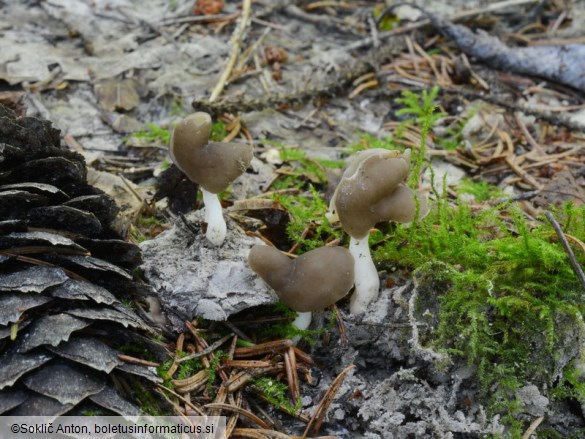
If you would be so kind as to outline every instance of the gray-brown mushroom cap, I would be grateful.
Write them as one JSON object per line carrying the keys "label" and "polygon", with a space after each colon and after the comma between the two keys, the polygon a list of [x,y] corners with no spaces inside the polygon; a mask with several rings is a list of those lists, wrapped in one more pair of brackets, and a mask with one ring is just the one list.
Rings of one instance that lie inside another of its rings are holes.
{"label": "gray-brown mushroom cap", "polygon": [[248,168],[253,156],[253,148],[248,144],[209,142],[212,124],[210,114],[198,112],[188,116],[175,127],[171,136],[169,152],[173,161],[187,176],[191,180],[197,183],[208,192],[216,194],[224,190],[239,176]]}
{"label": "gray-brown mushroom cap", "polygon": [[322,247],[303,254],[296,259],[290,259],[275,248],[263,245],[255,245],[249,253],[248,260],[250,267],[269,285],[274,289],[281,301],[297,312],[309,312],[322,310],[338,301],[348,293],[354,282],[354,258],[347,249],[340,247]]}
{"label": "gray-brown mushroom cap", "polygon": [[345,231],[352,237],[361,238],[367,235],[369,230],[378,222],[389,221],[409,222],[415,219],[417,209],[415,198],[419,199],[419,216],[426,211],[426,200],[418,195],[404,184],[409,172],[409,153],[403,154],[397,151],[391,151],[380,149],[362,151],[347,168],[335,192],[332,203]]}

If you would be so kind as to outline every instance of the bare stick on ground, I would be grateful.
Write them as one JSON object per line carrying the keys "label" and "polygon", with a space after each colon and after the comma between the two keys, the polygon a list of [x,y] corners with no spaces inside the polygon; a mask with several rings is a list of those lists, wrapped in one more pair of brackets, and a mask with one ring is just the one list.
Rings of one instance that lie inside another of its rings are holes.
{"label": "bare stick on ground", "polygon": [[546,212],[545,214],[547,218],[555,230],[569,258],[572,267],[579,280],[584,291],[585,291],[585,275],[572,250],[558,222],[550,212]]}
{"label": "bare stick on ground", "polygon": [[245,32],[245,30],[249,21],[251,5],[251,0],[244,0],[242,14],[239,24],[235,31],[231,41],[232,47],[232,52],[225,68],[220,78],[209,99],[209,102],[214,102],[221,94],[235,64]]}

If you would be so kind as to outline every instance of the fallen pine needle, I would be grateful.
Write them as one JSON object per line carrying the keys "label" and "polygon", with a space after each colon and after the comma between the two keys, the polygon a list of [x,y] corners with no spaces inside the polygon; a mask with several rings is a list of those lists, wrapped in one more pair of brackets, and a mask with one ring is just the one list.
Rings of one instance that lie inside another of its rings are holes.
{"label": "fallen pine needle", "polygon": [[315,425],[312,429],[313,436],[317,434],[325,418],[328,409],[334,398],[335,394],[341,385],[343,379],[348,372],[356,366],[352,364],[345,368],[333,381],[330,387],[319,404],[307,426],[303,434],[302,439],[306,438],[314,422]]}

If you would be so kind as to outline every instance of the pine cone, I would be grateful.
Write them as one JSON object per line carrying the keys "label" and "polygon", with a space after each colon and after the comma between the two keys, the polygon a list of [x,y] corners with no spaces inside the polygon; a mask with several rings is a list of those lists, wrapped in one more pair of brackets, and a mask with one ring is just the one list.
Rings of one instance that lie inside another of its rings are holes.
{"label": "pine cone", "polygon": [[0,414],[21,415],[52,415],[84,413],[87,409],[106,414],[137,415],[140,411],[127,390],[159,379],[153,369],[124,363],[117,357],[124,346],[161,353],[161,349],[145,335],[153,332],[142,319],[119,300],[141,294],[141,288],[129,272],[141,262],[141,253],[137,247],[122,240],[111,226],[118,210],[113,199],[87,183],[85,162],[81,155],[61,147],[59,133],[49,122],[29,117],[18,117],[10,110],[0,104]]}

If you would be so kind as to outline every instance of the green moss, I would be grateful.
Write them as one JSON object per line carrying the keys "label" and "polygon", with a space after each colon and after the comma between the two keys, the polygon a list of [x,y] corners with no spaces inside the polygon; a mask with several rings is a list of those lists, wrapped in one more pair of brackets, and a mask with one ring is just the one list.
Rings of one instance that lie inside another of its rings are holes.
{"label": "green moss", "polygon": [[396,114],[400,116],[408,116],[405,120],[401,122],[393,134],[394,137],[378,138],[369,134],[362,134],[358,143],[350,145],[351,150],[355,153],[361,150],[375,148],[404,151],[406,149],[397,141],[404,138],[403,133],[408,125],[413,125],[421,128],[421,138],[419,146],[411,152],[411,170],[409,178],[409,186],[415,189],[418,188],[423,165],[427,163],[425,159],[426,151],[426,141],[431,129],[446,113],[439,111],[436,101],[440,89],[436,86],[429,90],[424,90],[419,94],[408,90],[403,92],[400,98],[396,99],[396,103],[403,106]]}
{"label": "green moss", "polygon": [[496,186],[491,185],[484,181],[475,181],[466,178],[461,181],[458,185],[458,193],[462,194],[461,193],[473,195],[473,196],[476,201],[485,201],[497,198],[504,196],[504,192]]}
{"label": "green moss", "polygon": [[170,413],[164,408],[161,400],[159,400],[153,391],[151,386],[146,387],[141,381],[135,379],[130,384],[143,415],[156,416],[168,416]]}
{"label": "green moss", "polygon": [[164,145],[168,145],[170,140],[171,132],[169,129],[160,126],[152,123],[149,123],[146,130],[144,130],[137,132],[132,135],[133,138],[143,141],[147,143],[152,143]]}
{"label": "green moss", "polygon": [[301,399],[296,400],[294,405],[289,401],[286,395],[288,391],[287,385],[278,381],[274,378],[266,377],[261,377],[256,379],[252,380],[251,384],[260,392],[265,399],[275,406],[288,412],[291,414],[295,415],[299,413],[301,408]]}
{"label": "green moss", "polygon": [[298,148],[287,147],[281,144],[264,140],[263,143],[268,144],[272,144],[278,148],[281,160],[290,167],[286,175],[279,178],[272,184],[273,188],[277,190],[294,188],[299,189],[306,189],[309,184],[319,185],[323,185],[327,183],[327,169],[339,169],[345,166],[344,160],[331,160],[315,158],[309,158],[305,152]]}
{"label": "green moss", "polygon": [[[519,437],[527,426],[518,420],[522,402],[516,399],[515,392],[529,382],[536,384],[544,395],[552,399],[569,397],[585,401],[585,379],[580,367],[585,359],[585,336],[583,291],[553,230],[544,218],[529,222],[517,204],[507,202],[481,210],[460,200],[452,204],[448,200],[444,183],[444,194],[434,193],[435,201],[428,216],[414,226],[391,225],[371,237],[375,258],[383,268],[404,267],[415,272],[419,294],[415,315],[428,325],[420,331],[420,343],[456,360],[464,361],[476,369],[481,391],[491,413],[499,413],[508,427],[507,437]],[[325,240],[340,235],[325,220],[327,206],[319,197],[318,190],[323,182],[317,169],[309,168],[302,151],[284,151],[284,158],[297,164],[295,175],[281,179],[279,188],[295,188],[308,191],[294,197],[281,196],[274,198],[289,210],[292,220],[286,232],[293,241],[301,243],[301,252],[317,247]],[[412,170],[408,185],[417,189],[425,162],[426,139],[431,129],[443,115],[435,105],[438,87],[419,94],[405,92],[397,102],[405,106],[398,114],[410,116],[390,138],[381,139],[364,134],[358,143],[352,146],[353,152],[369,148],[404,149],[396,141],[409,123],[421,128],[421,143],[412,152]],[[566,233],[585,241],[585,208],[569,204],[554,212]],[[497,189],[484,183],[463,182],[459,188],[460,192],[474,194],[476,201],[498,198],[500,194]],[[449,141],[434,140],[445,148],[454,148],[461,142],[459,135],[464,125],[464,120],[454,130]],[[273,327],[271,335],[292,336],[291,329]],[[577,256],[581,264],[585,264],[585,255],[581,252]],[[307,227],[311,233],[306,237],[300,236]],[[306,170],[314,181],[303,176]]]}
{"label": "green moss", "polygon": [[302,330],[295,327],[290,323],[297,317],[297,313],[281,302],[277,302],[276,304],[272,305],[274,312],[282,315],[290,320],[286,322],[267,325],[259,330],[259,335],[260,339],[293,339],[297,337],[312,346],[317,342],[317,338],[327,331],[331,331],[337,320],[337,316],[335,312],[331,312],[328,318],[328,323],[325,327],[313,330],[309,329]]}
{"label": "green moss", "polygon": [[402,97],[396,100],[397,103],[405,106],[396,113],[399,115],[407,115],[412,116],[402,124],[413,123],[421,127],[421,138],[419,148],[412,152],[411,157],[411,170],[409,180],[409,185],[414,189],[418,188],[421,174],[426,153],[426,142],[427,136],[432,128],[440,118],[444,117],[445,113],[437,111],[436,99],[439,92],[439,87],[435,86],[429,90],[423,90],[421,95],[407,90],[402,93]]}
{"label": "green moss", "polygon": [[322,199],[317,189],[327,184],[327,169],[342,168],[346,162],[320,159],[314,159],[308,158],[305,152],[296,148],[288,148],[278,144],[281,159],[291,167],[289,174],[276,180],[272,185],[275,190],[292,189],[298,189],[304,191],[299,195],[288,195],[277,192],[273,196],[273,200],[277,202],[289,212],[290,218],[286,231],[287,235],[292,242],[300,244],[301,253],[320,247],[329,239],[335,239],[341,237],[341,232],[337,229],[332,227],[325,215],[328,210],[328,206]]}
{"label": "green moss", "polygon": [[[388,31],[392,29],[400,23],[400,18],[393,14],[385,14],[385,16],[379,21],[378,26],[378,30],[383,31]],[[386,8],[386,4],[382,3],[375,6],[372,11],[372,16],[378,21],[382,13]]]}
{"label": "green moss", "polygon": [[153,238],[158,233],[160,233],[160,229],[164,229],[165,225],[164,221],[153,215],[139,215],[136,219],[133,224],[130,224],[129,231],[129,237],[132,242],[139,243]]}
{"label": "green moss", "polygon": [[[477,368],[480,384],[493,412],[502,413],[512,432],[521,427],[514,416],[519,409],[513,392],[529,382],[542,384],[543,389],[550,389],[550,398],[561,385],[563,391],[585,398],[585,386],[578,384],[568,367],[558,370],[559,356],[579,358],[585,354],[579,342],[569,343],[564,340],[583,340],[585,336],[583,321],[584,304],[580,285],[554,232],[547,222],[528,223],[519,207],[514,204],[505,204],[476,213],[467,204],[460,202],[452,206],[442,197],[437,202],[429,216],[419,224],[410,228],[399,225],[393,229],[391,238],[375,250],[375,259],[386,265],[398,265],[413,269],[420,285],[428,285],[431,281],[435,294],[437,327],[424,341],[436,350],[461,358]],[[583,220],[585,208],[568,205],[555,213],[567,233],[585,240]],[[578,255],[580,263],[585,263],[585,257],[582,253]],[[564,377],[559,385],[557,381],[559,375]]]}
{"label": "green moss", "polygon": [[[133,134],[129,137],[144,143],[165,146],[169,145],[172,132],[172,128],[166,128],[153,123],[149,123],[146,130],[141,130]],[[214,141],[220,141],[227,136],[227,129],[226,124],[222,121],[217,121],[212,126],[210,139]],[[179,115],[183,114],[182,108],[177,103],[177,107],[173,107],[172,114]]]}
{"label": "green moss", "polygon": [[213,359],[210,363],[210,367],[207,370],[207,390],[210,395],[214,395],[216,390],[215,383],[217,376],[218,371],[221,360],[229,357],[228,353],[221,350],[215,350]]}
{"label": "green moss", "polygon": [[339,238],[343,235],[339,229],[333,228],[326,216],[328,210],[328,206],[321,198],[319,194],[313,185],[309,185],[309,192],[293,196],[284,195],[276,193],[272,198],[276,201],[288,211],[290,216],[290,221],[287,225],[286,230],[287,235],[291,241],[300,244],[301,253],[323,246],[328,239],[334,239]]}
{"label": "green moss", "polygon": [[[149,345],[145,343],[141,343],[137,341],[133,343],[126,343],[121,345],[117,348],[121,353],[138,358],[153,362],[157,362],[157,358],[151,350]],[[121,302],[130,309],[133,309],[132,303],[127,303]]]}
{"label": "green moss", "polygon": [[219,142],[223,140],[227,135],[227,127],[226,125],[223,121],[219,120],[214,123],[213,123],[211,131],[210,140]]}
{"label": "green moss", "polygon": [[86,409],[81,412],[82,417],[83,416],[107,416],[111,415],[111,413],[104,409]]}
{"label": "green moss", "polygon": [[[175,379],[180,380],[185,379],[192,376],[198,372],[203,369],[203,365],[200,359],[196,358],[179,363],[179,366],[175,375]],[[182,358],[187,356],[190,354],[182,352],[178,352],[179,357]]]}
{"label": "green moss", "polygon": [[[170,388],[173,386],[169,383],[171,379],[182,380],[194,375],[194,374],[203,369],[203,365],[199,359],[191,359],[180,363],[173,377],[171,377],[168,373],[174,362],[172,358],[169,358],[157,368],[157,374],[165,381],[165,385]],[[189,354],[178,350],[177,355],[179,358],[183,358],[189,355]]]}
{"label": "green moss", "polygon": [[167,158],[165,158],[160,164],[160,168],[163,172],[164,171],[170,168],[171,164],[171,160]]}
{"label": "green moss", "polygon": [[164,224],[161,220],[154,216],[142,216],[142,215],[137,218],[137,224],[141,226],[161,226]]}
{"label": "green moss", "polygon": [[381,149],[394,150],[404,151],[405,147],[397,143],[396,143],[393,137],[389,137],[379,138],[371,134],[367,133],[360,133],[358,142],[350,144],[349,147],[353,155],[354,154],[363,150],[377,148]]}
{"label": "green moss", "polygon": [[168,372],[171,367],[173,363],[173,359],[169,358],[166,360],[157,367],[157,373],[159,377],[160,377],[166,382],[172,379],[172,378],[168,373]]}

